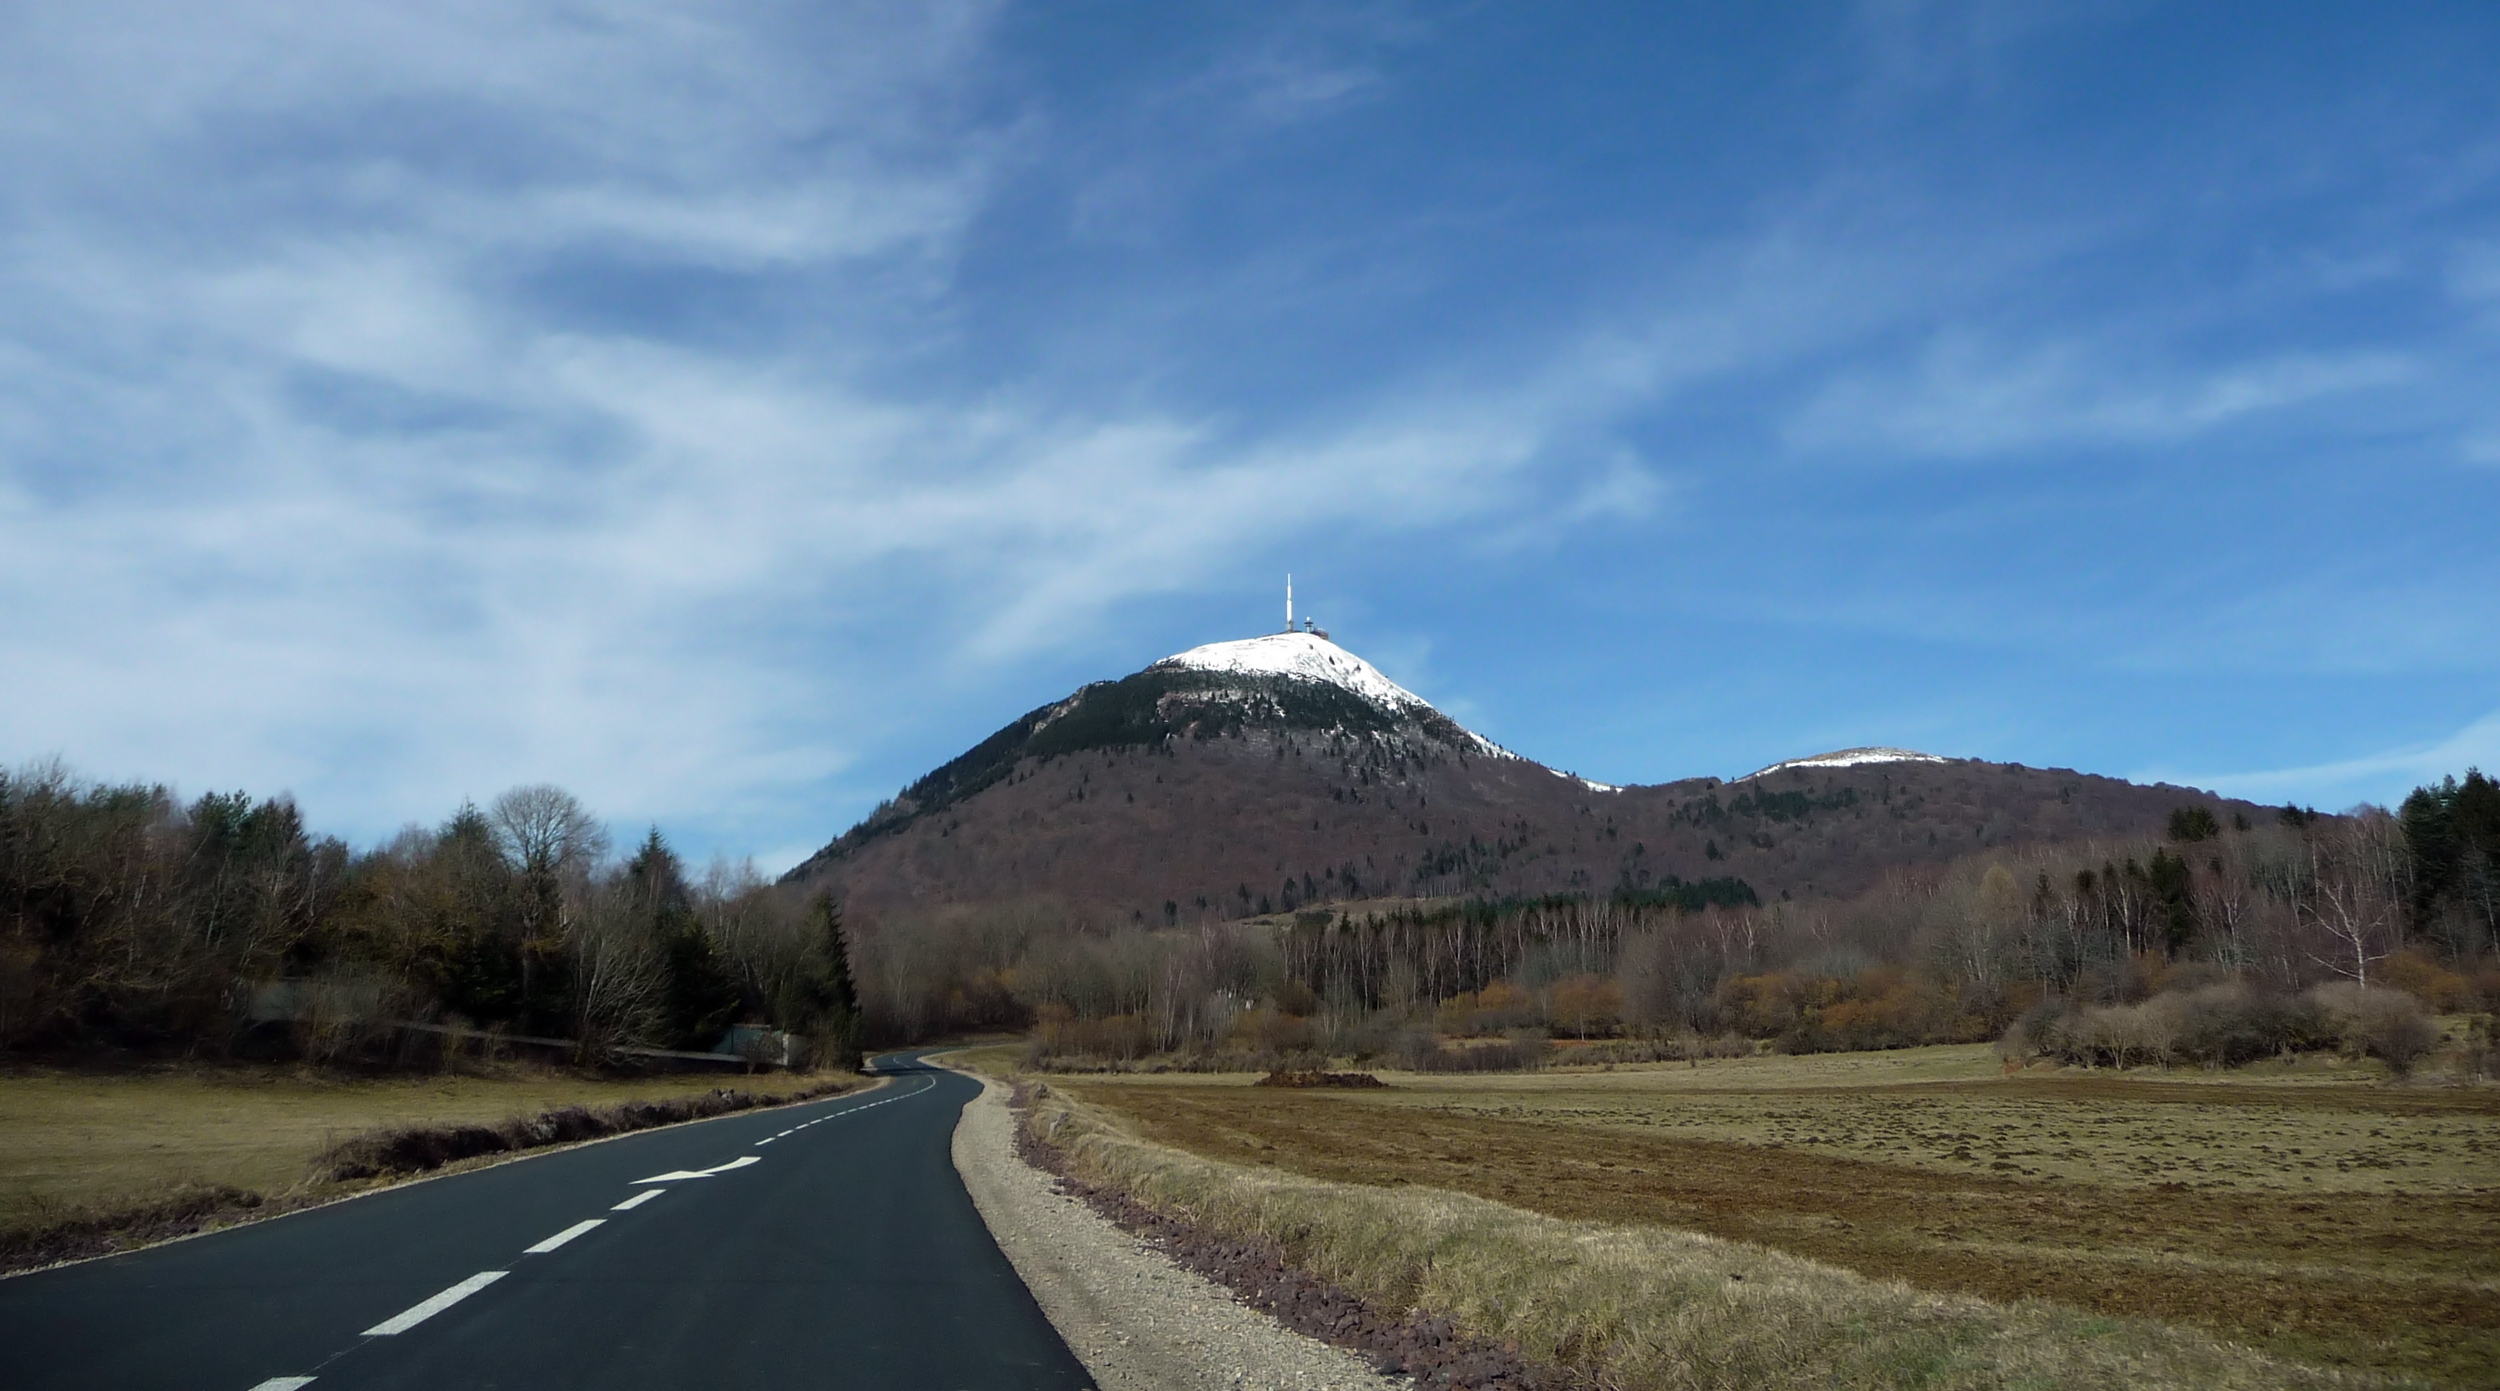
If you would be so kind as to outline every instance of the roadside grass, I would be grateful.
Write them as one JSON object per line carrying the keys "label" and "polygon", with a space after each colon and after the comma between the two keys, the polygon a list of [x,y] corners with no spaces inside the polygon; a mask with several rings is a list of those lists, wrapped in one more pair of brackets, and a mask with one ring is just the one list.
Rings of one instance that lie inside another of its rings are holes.
{"label": "roadside grass", "polygon": [[2027,1072],[2010,1078],[1970,1049],[1917,1049],[1896,1054],[1754,1059],[1511,1076],[1385,1075],[1388,1090],[1328,1093],[1251,1089],[1244,1078],[1118,1076],[1051,1079],[1052,1086],[1112,1111],[1146,1138],[1230,1163],[1355,1184],[1450,1189],[1564,1219],[1636,1224],[1746,1242],[1926,1290],[1998,1301],[2049,1300],[2097,1314],[2194,1326],[2300,1361],[2392,1372],[2459,1386],[2500,1385],[2500,1092],[2487,1087],[2388,1087],[2366,1070],[2261,1074]]}
{"label": "roadside grass", "polygon": [[[1074,1171],[1226,1234],[1278,1243],[1295,1264],[1392,1309],[1427,1309],[1485,1337],[1515,1341],[1531,1356],[1575,1367],[1601,1386],[1693,1391],[1733,1388],[2287,1388],[2402,1384],[2373,1374],[2301,1367],[2193,1329],[2087,1313],[2037,1299],[2000,1303],[1869,1277],[1753,1244],[1659,1226],[1567,1219],[1442,1188],[1333,1181],[1289,1170],[1216,1160],[1139,1137],[1110,1109],[1088,1103],[1056,1080],[1037,1090],[1026,1122],[1065,1153]],[[1110,1098],[1123,1109],[1162,1089],[1137,1087]],[[1384,1117],[1339,1111],[1338,1123],[1376,1123]]]}
{"label": "roadside grass", "polygon": [[222,1220],[256,1208],[295,1206],[376,1186],[379,1180],[332,1181],[319,1172],[321,1157],[352,1137],[421,1127],[490,1126],[555,1109],[689,1098],[723,1086],[777,1098],[822,1085],[836,1076],[674,1074],[613,1079],[518,1066],[458,1075],[364,1077],[285,1067],[165,1065],[129,1072],[22,1069],[0,1075],[0,1250],[12,1249],[33,1234],[69,1226],[146,1230],[169,1221]]}

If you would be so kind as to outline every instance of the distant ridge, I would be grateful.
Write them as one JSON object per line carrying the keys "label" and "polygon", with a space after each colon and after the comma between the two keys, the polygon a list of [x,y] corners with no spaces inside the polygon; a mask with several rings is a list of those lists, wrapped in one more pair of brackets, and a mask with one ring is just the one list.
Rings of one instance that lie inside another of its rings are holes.
{"label": "distant ridge", "polygon": [[1884,746],[1860,746],[1776,763],[1734,780],[1744,782],[1782,771],[1809,769],[1833,769],[1885,763],[1946,763],[1952,761],[1940,756],[1907,749]]}
{"label": "distant ridge", "polygon": [[1478,736],[1325,635],[1311,629],[1198,646],[1034,709],[913,783],[786,876],[836,893],[866,931],[984,905],[1069,916],[1101,926],[1175,927],[1341,904],[1413,898],[1639,895],[1708,882],[1763,901],[1854,895],[1895,869],[2013,846],[2157,833],[2175,807],[2200,804],[2223,817],[2263,810],[2193,790],[1869,745],[1775,763],[1731,784],[1713,776],[1618,788],[1546,766]]}

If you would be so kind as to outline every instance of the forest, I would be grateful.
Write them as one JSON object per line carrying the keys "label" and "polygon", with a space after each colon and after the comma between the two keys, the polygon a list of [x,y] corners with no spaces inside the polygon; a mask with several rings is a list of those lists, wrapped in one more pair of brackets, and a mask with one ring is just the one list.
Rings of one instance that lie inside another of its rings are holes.
{"label": "forest", "polygon": [[625,856],[611,856],[607,831],[574,797],[550,786],[522,787],[366,851],[309,831],[291,800],[219,792],[180,804],[162,786],[82,784],[55,763],[0,775],[0,1048],[21,1051],[117,1048],[225,1056],[278,1052],[325,1060],[388,1062],[440,1050],[444,1039],[478,1031],[567,1041],[579,1062],[612,1062],[619,1047],[713,1050],[735,1022],[759,1023],[797,1036],[816,1058],[854,1059],[862,1028],[837,906],[776,889],[748,868],[717,864],[694,877],[654,828]]}
{"label": "forest", "polygon": [[2472,771],[2416,790],[2395,813],[2367,806],[2336,816],[2288,806],[2262,824],[2182,806],[2157,838],[1997,849],[1897,871],[1848,900],[1757,904],[1749,893],[1580,895],[1504,901],[1443,900],[1354,915],[1325,908],[1184,932],[1059,930],[1048,904],[943,912],[881,932],[910,946],[881,956],[872,1008],[921,1028],[1038,1023],[1039,1056],[1073,1064],[1240,1065],[1271,1054],[1388,1055],[1419,1066],[1472,1066],[1477,1050],[1444,1046],[1452,1037],[1508,1045],[1482,1059],[1541,1057],[1543,1039],[1613,1040],[1583,1057],[1634,1059],[1769,1046],[1796,1053],[1987,1040],[2079,1061],[2240,1061],[2310,1048],[2343,1047],[2407,1063],[2422,1052],[2428,1015],[2492,1010],[2500,996],[2500,784]]}
{"label": "forest", "polygon": [[715,1049],[734,1024],[781,1030],[823,1059],[969,1029],[1033,1030],[1042,1056],[1107,1065],[1396,1054],[1424,1067],[1534,1060],[1554,1039],[1597,1040],[1624,1059],[1769,1045],[1795,1053],[1985,1039],[2084,1061],[2245,1058],[2338,1042],[2393,1057],[2407,1052],[2424,1016],[2500,1006],[2500,786],[2477,770],[2417,789],[2399,807],[2326,815],[2290,806],[2261,823],[2182,806],[2160,838],[1996,849],[1898,871],[1850,900],[1763,903],[1738,879],[1675,880],[1616,892],[1506,900],[1439,899],[1356,913],[1329,907],[1182,929],[1093,922],[1044,897],[845,924],[840,903],[722,861],[694,874],[654,829],[619,854],[592,813],[559,788],[523,787],[367,850],[310,832],[291,800],[215,792],[184,803],[159,786],[90,784],[48,764],[0,775],[0,1047],[21,1052],[110,1048],[385,1061],[415,1057],[452,1030],[563,1040],[586,1062],[629,1048]]}

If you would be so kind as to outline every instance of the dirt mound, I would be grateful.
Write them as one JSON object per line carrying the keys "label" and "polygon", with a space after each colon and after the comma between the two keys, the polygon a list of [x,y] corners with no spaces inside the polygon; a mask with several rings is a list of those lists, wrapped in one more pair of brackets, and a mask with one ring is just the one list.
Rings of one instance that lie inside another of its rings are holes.
{"label": "dirt mound", "polygon": [[1280,1069],[1271,1072],[1252,1085],[1260,1087],[1291,1088],[1383,1088],[1386,1084],[1371,1073],[1349,1073],[1314,1070],[1290,1070]]}

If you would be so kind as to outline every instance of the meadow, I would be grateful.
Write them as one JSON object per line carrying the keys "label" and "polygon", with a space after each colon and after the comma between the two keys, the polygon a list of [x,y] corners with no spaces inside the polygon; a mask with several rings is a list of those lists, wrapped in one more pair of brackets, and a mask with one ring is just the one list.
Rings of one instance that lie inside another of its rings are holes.
{"label": "meadow", "polygon": [[27,1068],[0,1074],[0,1249],[25,1234],[69,1222],[105,1222],[158,1209],[186,1194],[218,1195],[219,1208],[296,1205],[372,1185],[331,1181],[318,1172],[317,1159],[338,1142],[377,1131],[429,1126],[489,1125],[562,1107],[603,1107],[625,1102],[672,1100],[726,1086],[776,1097],[826,1084],[828,1077],[776,1073],[726,1077],[713,1073],[610,1078],[511,1065],[483,1065],[473,1073],[367,1076],[296,1067],[166,1064],[123,1073]]}
{"label": "meadow", "polygon": [[2461,1386],[2500,1383],[2500,1090],[2388,1082],[2375,1065],[2322,1062],[2226,1072],[2032,1068],[2008,1075],[1985,1045],[1504,1075],[1386,1074],[1380,1091],[1253,1089],[1248,1077],[1122,1075],[1052,1079],[1051,1085],[1117,1118],[1147,1139],[1225,1162],[1354,1184],[1451,1190],[1557,1218],[1702,1233],[1925,1289],[2005,1303],[2036,1299],[2096,1314],[2196,1328],[2283,1358]]}

